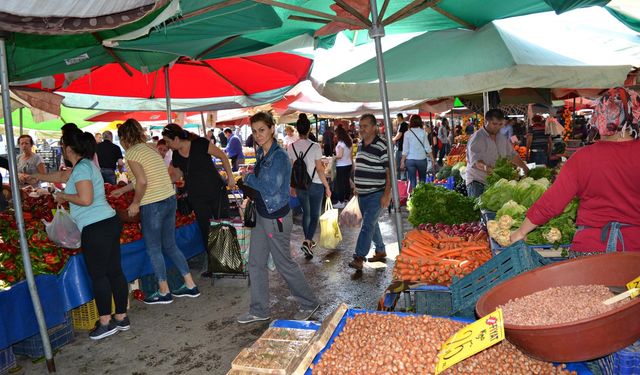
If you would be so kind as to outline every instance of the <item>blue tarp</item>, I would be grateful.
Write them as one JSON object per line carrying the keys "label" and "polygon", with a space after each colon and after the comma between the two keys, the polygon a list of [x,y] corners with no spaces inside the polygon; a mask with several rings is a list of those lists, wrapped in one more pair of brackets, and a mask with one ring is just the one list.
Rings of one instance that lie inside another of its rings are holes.
{"label": "blue tarp", "polygon": [[[65,322],[65,312],[91,301],[93,297],[91,284],[82,255],[77,255],[70,258],[59,275],[41,275],[36,277],[36,284],[45,315],[47,327],[52,327]],[[38,333],[37,323],[26,280],[13,285],[9,290],[0,292],[0,348],[5,348],[12,344]],[[143,240],[121,245],[121,261],[124,274],[128,281],[132,281],[142,276],[153,273]],[[176,241],[178,246],[188,259],[204,251],[204,246],[197,223],[193,223],[176,229]],[[167,260],[167,267],[172,266],[171,262]]]}

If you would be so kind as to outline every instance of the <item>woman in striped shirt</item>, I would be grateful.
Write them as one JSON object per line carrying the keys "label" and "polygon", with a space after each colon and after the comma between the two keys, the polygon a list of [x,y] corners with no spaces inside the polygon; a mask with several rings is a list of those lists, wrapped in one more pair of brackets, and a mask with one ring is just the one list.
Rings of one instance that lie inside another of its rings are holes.
{"label": "woman in striped shirt", "polygon": [[[133,182],[122,188],[115,190],[111,195],[118,196],[128,191],[135,190],[135,196],[128,210],[130,216],[135,216],[139,211],[141,219],[141,229],[147,252],[150,258],[160,289],[148,297],[143,301],[147,304],[168,304],[172,302],[172,295],[176,297],[198,297],[200,293],[192,278],[185,256],[178,248],[175,241],[175,216],[177,203],[174,189],[166,167],[162,158],[155,148],[147,143],[143,128],[135,119],[128,119],[118,129],[118,134],[120,141],[126,152],[125,157],[128,170],[133,173],[132,178]],[[168,256],[184,278],[185,284],[177,290],[170,292],[168,284],[163,253]]]}

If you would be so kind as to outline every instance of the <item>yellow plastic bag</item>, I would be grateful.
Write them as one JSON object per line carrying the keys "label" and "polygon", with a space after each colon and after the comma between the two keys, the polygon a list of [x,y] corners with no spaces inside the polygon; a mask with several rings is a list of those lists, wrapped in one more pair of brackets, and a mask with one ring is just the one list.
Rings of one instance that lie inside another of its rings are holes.
{"label": "yellow plastic bag", "polygon": [[325,212],[320,217],[320,227],[321,231],[319,245],[320,246],[326,249],[335,249],[342,239],[342,235],[338,223],[338,209],[334,209],[330,199],[327,199],[325,206]]}

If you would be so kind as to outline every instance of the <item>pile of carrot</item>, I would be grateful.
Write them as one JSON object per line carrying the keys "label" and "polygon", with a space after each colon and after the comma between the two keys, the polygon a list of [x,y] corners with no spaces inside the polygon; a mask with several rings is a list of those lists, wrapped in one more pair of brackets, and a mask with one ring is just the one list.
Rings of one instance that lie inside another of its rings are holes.
{"label": "pile of carrot", "polygon": [[399,280],[425,283],[446,286],[450,285],[454,277],[462,277],[471,272],[491,258],[490,246],[485,232],[478,233],[468,240],[455,236],[449,236],[442,232],[436,235],[424,230],[415,229],[406,233],[400,254],[396,259],[393,273],[394,279]]}

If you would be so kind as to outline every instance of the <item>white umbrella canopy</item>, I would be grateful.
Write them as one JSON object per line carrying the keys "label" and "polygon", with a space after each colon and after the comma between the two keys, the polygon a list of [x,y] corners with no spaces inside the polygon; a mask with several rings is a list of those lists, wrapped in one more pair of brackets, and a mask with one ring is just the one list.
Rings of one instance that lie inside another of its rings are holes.
{"label": "white umbrella canopy", "polygon": [[[633,67],[640,66],[640,39],[630,29],[608,28],[605,22],[595,25],[574,21],[567,15],[544,14],[521,17],[514,19],[495,21],[476,31],[460,30],[448,30],[422,34],[384,53],[386,76],[390,100],[434,98],[500,90],[506,88],[532,87],[545,88],[605,88],[622,84]],[[372,59],[328,81],[320,91],[324,96],[337,101],[365,101],[378,99],[377,87],[376,60]],[[616,22],[607,12],[600,9],[590,9],[589,12],[599,12],[602,21],[606,16]],[[584,13],[588,10],[581,10],[574,13]]]}

